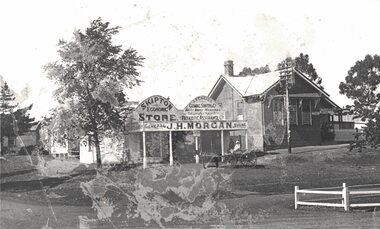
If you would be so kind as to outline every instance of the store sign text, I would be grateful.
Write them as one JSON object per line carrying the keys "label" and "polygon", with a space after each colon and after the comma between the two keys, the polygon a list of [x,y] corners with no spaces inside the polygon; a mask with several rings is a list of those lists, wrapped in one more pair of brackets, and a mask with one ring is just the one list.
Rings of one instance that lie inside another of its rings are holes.
{"label": "store sign text", "polygon": [[129,132],[152,131],[181,131],[204,130],[238,130],[247,129],[247,121],[217,121],[213,122],[211,121],[209,122],[160,122],[154,123],[156,122],[142,123],[136,123],[132,126],[131,124],[129,127]]}

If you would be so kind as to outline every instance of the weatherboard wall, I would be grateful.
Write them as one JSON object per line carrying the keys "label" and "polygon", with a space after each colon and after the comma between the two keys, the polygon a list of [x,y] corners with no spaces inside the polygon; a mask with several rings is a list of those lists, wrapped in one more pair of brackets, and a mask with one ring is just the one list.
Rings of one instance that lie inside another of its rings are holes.
{"label": "weatherboard wall", "polygon": [[[263,135],[262,126],[263,122],[262,117],[262,109],[261,102],[252,102],[248,103],[245,99],[243,99],[239,93],[224,81],[222,80],[218,86],[213,94],[213,98],[218,104],[222,106],[226,113],[226,119],[232,120],[236,120],[239,118],[237,114],[237,109],[236,105],[238,101],[243,101],[244,110],[244,114],[243,119],[247,120],[248,126],[247,132],[248,138],[248,149],[258,149],[263,150]],[[245,131],[225,131],[224,149],[229,149],[231,139],[238,139],[241,141],[241,145],[245,148]]]}

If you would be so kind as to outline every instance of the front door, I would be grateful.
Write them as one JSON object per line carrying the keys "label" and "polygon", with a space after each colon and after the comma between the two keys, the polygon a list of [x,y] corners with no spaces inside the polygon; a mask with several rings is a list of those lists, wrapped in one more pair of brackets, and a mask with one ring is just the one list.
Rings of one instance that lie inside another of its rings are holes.
{"label": "front door", "polygon": [[212,153],[221,155],[222,154],[221,149],[221,136],[220,131],[202,131],[201,134],[200,141],[201,147],[200,149],[202,152],[207,154]]}

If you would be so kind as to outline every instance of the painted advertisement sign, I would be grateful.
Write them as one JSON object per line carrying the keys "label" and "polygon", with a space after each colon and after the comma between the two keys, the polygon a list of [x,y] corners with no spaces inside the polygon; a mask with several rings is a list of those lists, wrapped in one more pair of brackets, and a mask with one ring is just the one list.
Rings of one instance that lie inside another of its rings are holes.
{"label": "painted advertisement sign", "polygon": [[214,100],[207,96],[199,96],[194,99],[187,105],[183,111],[183,112],[180,117],[180,120],[185,121],[218,121],[225,120],[225,113],[221,108]]}
{"label": "painted advertisement sign", "polygon": [[153,131],[178,131],[209,130],[242,130],[247,129],[247,121],[220,121],[192,122],[188,122],[178,121],[176,122],[144,122],[132,123],[128,125],[129,132]]}
{"label": "painted advertisement sign", "polygon": [[140,103],[136,108],[136,112],[138,116],[137,119],[139,121],[174,121],[178,120],[178,111],[174,105],[168,98],[164,98],[163,96],[156,95],[152,96],[151,96]]}

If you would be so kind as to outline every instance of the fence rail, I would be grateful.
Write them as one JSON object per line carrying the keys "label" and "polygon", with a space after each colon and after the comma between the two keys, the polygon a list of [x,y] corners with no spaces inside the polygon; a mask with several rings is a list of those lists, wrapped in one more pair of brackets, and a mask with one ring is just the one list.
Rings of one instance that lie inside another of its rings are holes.
{"label": "fence rail", "polygon": [[[299,205],[316,206],[336,207],[340,208],[344,208],[345,211],[349,211],[350,208],[365,207],[380,207],[380,198],[377,203],[373,202],[369,203],[353,203],[352,199],[358,200],[356,199],[369,198],[380,197],[380,188],[380,184],[379,184],[348,186],[344,182],[341,187],[336,187],[318,188],[312,189],[301,189],[297,186],[295,186],[295,193],[294,191],[295,199],[295,209],[297,209]],[[300,194],[303,195],[307,194],[320,195],[326,195],[337,196],[332,198],[322,198],[314,199],[300,200]],[[324,201],[331,201],[329,202],[322,202]],[[335,199],[336,202],[332,203]]]}

